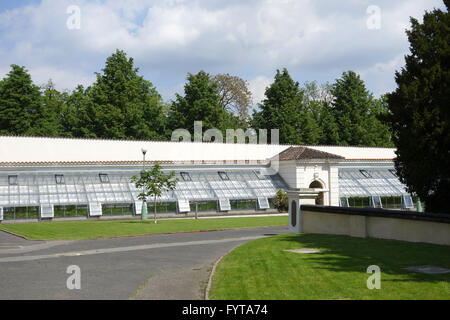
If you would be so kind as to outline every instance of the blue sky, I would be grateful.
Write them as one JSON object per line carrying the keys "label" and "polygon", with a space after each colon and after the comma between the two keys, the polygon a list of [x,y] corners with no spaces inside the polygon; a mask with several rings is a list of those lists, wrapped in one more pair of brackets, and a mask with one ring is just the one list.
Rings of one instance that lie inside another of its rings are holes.
{"label": "blue sky", "polygon": [[[340,1],[310,0],[132,0],[125,1],[115,0],[90,1],[84,0],[33,0],[5,1],[0,2],[0,78],[8,73],[11,64],[23,65],[29,70],[36,84],[41,85],[52,79],[59,90],[73,90],[77,84],[90,85],[94,80],[94,72],[100,72],[106,59],[116,48],[124,50],[133,58],[142,75],[154,84],[166,100],[170,100],[176,92],[182,93],[187,72],[195,73],[202,69],[212,74],[227,73],[240,76],[248,81],[256,103],[263,98],[264,90],[271,82],[276,70],[286,67],[294,79],[302,83],[306,81],[332,82],[346,70],[353,70],[361,75],[370,91],[378,95],[395,89],[394,72],[402,67],[409,47],[405,32],[409,25],[409,16],[421,18],[425,10],[444,7],[442,0],[344,0]],[[80,29],[67,28],[67,20],[74,16],[66,11],[73,4],[80,10]]]}

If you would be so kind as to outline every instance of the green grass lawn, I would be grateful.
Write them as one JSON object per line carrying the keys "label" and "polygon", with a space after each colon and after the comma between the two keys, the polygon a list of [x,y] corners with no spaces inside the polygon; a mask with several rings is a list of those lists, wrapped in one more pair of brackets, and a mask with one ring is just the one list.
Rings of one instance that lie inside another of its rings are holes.
{"label": "green grass lawn", "polygon": [[153,220],[143,221],[137,220],[115,221],[77,221],[16,224],[10,224],[0,225],[0,230],[4,230],[27,238],[33,240],[71,240],[90,239],[151,234],[202,231],[222,229],[245,228],[288,225],[288,217],[284,216],[277,216],[275,217],[226,218],[206,219],[183,219],[159,220],[157,224],[154,224]]}
{"label": "green grass lawn", "polygon": [[[210,295],[211,299],[230,300],[235,299],[239,300],[246,299],[254,300],[265,299],[273,300],[282,299],[290,300],[317,299],[450,299],[450,273],[430,275],[408,271],[403,268],[414,266],[431,265],[450,269],[450,247],[436,245],[376,239],[364,239],[341,236],[304,234],[296,235],[290,234],[255,240],[242,245],[224,257],[218,265],[214,276]],[[381,290],[368,290],[366,283],[371,274],[365,273],[370,265],[378,265],[381,270]],[[288,249],[299,249],[302,248],[314,248],[322,250],[319,254],[300,254],[282,251]]]}

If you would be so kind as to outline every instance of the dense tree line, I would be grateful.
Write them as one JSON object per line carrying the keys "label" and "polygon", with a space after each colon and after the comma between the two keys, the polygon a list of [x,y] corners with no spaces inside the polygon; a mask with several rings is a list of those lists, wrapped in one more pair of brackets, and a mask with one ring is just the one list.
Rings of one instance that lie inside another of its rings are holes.
{"label": "dense tree line", "polygon": [[357,74],[351,71],[346,72],[333,84],[326,84],[319,86],[314,82],[307,83],[302,87],[290,77],[289,72],[285,69],[281,71],[277,70],[273,84],[267,88],[265,94],[266,98],[259,106],[259,110],[253,114],[252,124],[254,128],[280,128],[280,143],[291,144],[309,144],[375,146],[383,147],[392,146],[390,131],[389,127],[378,119],[387,112],[385,96],[377,99],[366,89],[364,83]]}
{"label": "dense tree line", "polygon": [[252,96],[246,81],[238,77],[227,74],[210,75],[204,71],[188,75],[183,94],[176,94],[174,101],[164,102],[154,85],[140,75],[132,58],[128,58],[125,52],[118,50],[106,60],[105,67],[96,76],[96,81],[86,89],[80,85],[71,92],[59,92],[52,81],[41,87],[35,85],[25,67],[12,65],[9,73],[0,83],[0,134],[63,137],[169,140],[174,129],[183,128],[193,132],[194,121],[203,121],[203,130],[214,128],[221,130],[242,128],[267,129],[280,129],[280,143],[291,144],[323,144],[392,146],[388,128],[378,120],[377,116],[386,110],[385,98],[375,99],[366,89],[362,80],[353,71],[346,72],[333,84],[317,85],[314,81],[301,86],[291,78],[287,70],[277,71],[273,83],[266,89],[265,98],[251,117]]}

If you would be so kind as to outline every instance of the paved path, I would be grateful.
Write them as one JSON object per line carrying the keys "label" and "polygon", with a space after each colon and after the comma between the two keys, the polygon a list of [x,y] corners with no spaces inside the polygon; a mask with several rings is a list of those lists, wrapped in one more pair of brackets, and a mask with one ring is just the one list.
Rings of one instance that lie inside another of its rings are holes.
{"label": "paved path", "polygon": [[[240,244],[258,238],[287,232],[287,227],[268,227],[261,228],[179,234],[142,236],[127,238],[49,242],[25,240],[0,231],[0,299],[152,299],[203,299],[204,291],[213,263],[221,256]],[[81,290],[67,290],[66,282],[70,274],[66,273],[67,267],[75,264],[81,268]]]}

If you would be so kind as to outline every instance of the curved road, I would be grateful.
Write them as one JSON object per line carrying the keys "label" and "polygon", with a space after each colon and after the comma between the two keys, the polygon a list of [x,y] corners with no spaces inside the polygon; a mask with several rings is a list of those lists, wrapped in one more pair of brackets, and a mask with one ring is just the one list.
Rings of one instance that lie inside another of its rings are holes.
{"label": "curved road", "polygon": [[[0,300],[35,299],[43,300],[64,299],[163,299],[176,299],[189,300],[204,299],[204,292],[213,263],[221,256],[244,242],[259,238],[288,232],[288,227],[267,227],[265,228],[239,229],[234,230],[131,237],[123,238],[55,242],[29,241],[0,231]],[[75,265],[80,268],[81,290],[68,290],[66,283],[71,274],[67,273],[67,267]]]}

